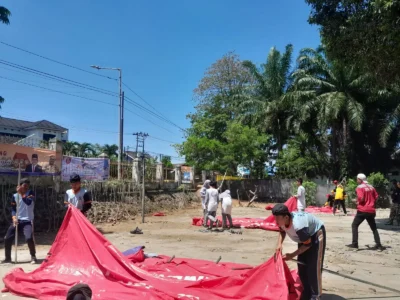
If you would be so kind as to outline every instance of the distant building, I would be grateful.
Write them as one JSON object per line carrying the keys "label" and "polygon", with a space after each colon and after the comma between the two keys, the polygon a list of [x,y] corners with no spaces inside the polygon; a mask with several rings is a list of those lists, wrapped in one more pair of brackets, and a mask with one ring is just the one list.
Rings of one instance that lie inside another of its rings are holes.
{"label": "distant building", "polygon": [[58,140],[64,141],[68,141],[68,129],[58,125],[46,120],[34,122],[14,119],[2,117],[0,117],[0,142],[5,143],[16,143],[24,145],[24,141],[29,142],[29,146],[36,146],[42,141],[49,141],[54,138]]}

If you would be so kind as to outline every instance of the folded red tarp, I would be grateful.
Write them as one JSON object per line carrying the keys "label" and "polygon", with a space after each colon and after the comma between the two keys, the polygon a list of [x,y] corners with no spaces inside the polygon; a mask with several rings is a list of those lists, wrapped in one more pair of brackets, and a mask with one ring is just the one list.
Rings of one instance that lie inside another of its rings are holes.
{"label": "folded red tarp", "polygon": [[166,214],[162,212],[157,212],[152,215],[154,216],[166,216]]}
{"label": "folded red tarp", "polygon": [[[241,227],[251,229],[262,229],[272,231],[278,231],[279,229],[276,223],[273,215],[268,216],[270,217],[264,218],[233,218],[233,223],[234,227]],[[290,197],[285,203],[285,204],[291,212],[297,210],[297,199],[294,197]],[[203,225],[203,218],[196,217],[192,219],[192,225],[199,226]],[[222,222],[222,217],[218,215],[218,219]]]}
{"label": "folded red tarp", "polygon": [[[234,274],[228,273],[227,276],[200,280],[195,282],[172,277],[158,275],[134,264],[119,251],[75,208],[70,206],[63,223],[45,261],[34,272],[26,273],[20,268],[10,271],[3,279],[5,290],[21,296],[32,297],[45,300],[64,300],[69,288],[78,283],[87,283],[93,291],[93,299],[119,300],[124,299],[168,300],[173,299],[194,300],[211,299],[215,300],[228,299],[260,300],[293,299],[297,298],[295,283],[291,273],[279,254],[276,261],[272,258],[263,264],[250,270]],[[184,276],[196,276],[200,269],[189,268],[181,271]],[[221,264],[214,265],[215,271],[222,266],[229,269],[229,264]],[[164,275],[168,270],[169,266],[165,266]],[[213,269],[209,265],[208,270]]]}

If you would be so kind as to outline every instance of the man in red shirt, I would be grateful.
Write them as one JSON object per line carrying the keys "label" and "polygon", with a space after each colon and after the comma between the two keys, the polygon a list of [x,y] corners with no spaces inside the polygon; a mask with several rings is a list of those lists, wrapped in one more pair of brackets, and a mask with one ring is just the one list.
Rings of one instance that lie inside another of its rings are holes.
{"label": "man in red shirt", "polygon": [[380,242],[380,238],[375,220],[376,213],[375,206],[376,201],[378,197],[378,194],[373,186],[369,184],[365,175],[363,174],[358,174],[357,179],[358,187],[356,188],[357,198],[357,213],[353,221],[352,226],[352,233],[353,239],[352,244],[346,245],[348,248],[358,249],[358,228],[363,221],[366,219],[373,233],[375,242],[375,246],[373,249],[380,251],[384,250]]}

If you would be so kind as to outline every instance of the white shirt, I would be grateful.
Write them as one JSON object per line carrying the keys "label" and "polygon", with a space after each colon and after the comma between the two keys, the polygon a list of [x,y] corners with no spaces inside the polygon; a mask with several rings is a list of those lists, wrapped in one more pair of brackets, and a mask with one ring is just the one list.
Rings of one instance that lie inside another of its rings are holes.
{"label": "white shirt", "polygon": [[297,194],[297,209],[300,210],[304,210],[306,207],[306,203],[305,196],[306,192],[304,187],[302,185],[298,187]]}
{"label": "white shirt", "polygon": [[87,191],[86,189],[81,188],[77,194],[74,193],[72,189],[67,190],[65,196],[65,203],[70,203],[77,208],[81,210],[83,209],[84,200],[84,196]]}
{"label": "white shirt", "polygon": [[212,212],[217,211],[218,205],[218,190],[213,188],[209,188],[206,192],[205,202],[207,207],[208,212]]}

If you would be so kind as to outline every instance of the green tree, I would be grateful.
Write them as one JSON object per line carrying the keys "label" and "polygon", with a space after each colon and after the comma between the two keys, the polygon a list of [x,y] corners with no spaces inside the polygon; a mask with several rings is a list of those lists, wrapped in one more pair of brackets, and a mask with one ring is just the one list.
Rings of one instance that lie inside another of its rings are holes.
{"label": "green tree", "polygon": [[358,65],[363,71],[373,75],[378,83],[385,85],[399,81],[400,57],[399,58],[400,49],[400,2],[396,0],[370,0],[366,1],[354,0],[305,0],[312,7],[309,23],[319,25],[323,43],[326,45],[328,55],[331,59],[338,60],[344,63],[348,66]]}
{"label": "green tree", "polygon": [[11,15],[11,13],[7,8],[0,6],[0,22],[7,25],[10,24],[9,18]]}
{"label": "green tree", "polygon": [[114,160],[118,158],[118,151],[119,147],[115,144],[109,145],[110,144],[105,144],[105,145],[101,147],[101,152],[105,153],[111,160]]}
{"label": "green tree", "polygon": [[[7,25],[10,23],[9,18],[11,15],[11,13],[7,8],[0,6],[0,22]],[[4,98],[0,96],[0,102],[1,104],[4,103]],[[0,107],[1,109],[1,105]]]}
{"label": "green tree", "polygon": [[63,155],[72,156],[77,156],[78,154],[78,149],[79,143],[70,141],[65,141],[67,142],[63,142]]}
{"label": "green tree", "polygon": [[337,179],[340,171],[342,176],[349,174],[351,166],[345,163],[351,160],[352,145],[353,145],[351,130],[361,132],[365,119],[365,105],[369,99],[367,91],[368,76],[361,75],[355,67],[348,67],[336,62],[329,62],[321,49],[302,49],[299,56],[297,69],[293,73],[293,87],[284,97],[286,102],[294,104],[292,108],[292,116],[289,127],[298,128],[310,133],[330,132],[330,138],[332,161],[336,174],[333,174]]}
{"label": "green tree", "polygon": [[270,50],[265,64],[263,64],[258,69],[255,64],[250,61],[243,62],[243,65],[247,68],[254,78],[253,91],[247,94],[248,100],[241,102],[242,112],[242,119],[255,126],[262,132],[273,135],[276,145],[277,150],[281,151],[289,136],[285,127],[285,122],[288,116],[286,107],[282,101],[282,97],[286,92],[290,82],[290,76],[293,46],[288,44],[283,54],[274,47]]}
{"label": "green tree", "polygon": [[169,156],[163,155],[161,161],[164,167],[169,168],[173,168],[173,165],[171,161],[171,157]]}
{"label": "green tree", "polygon": [[77,155],[80,157],[93,157],[95,153],[95,150],[92,144],[84,142],[85,143],[78,144],[77,147]]}

